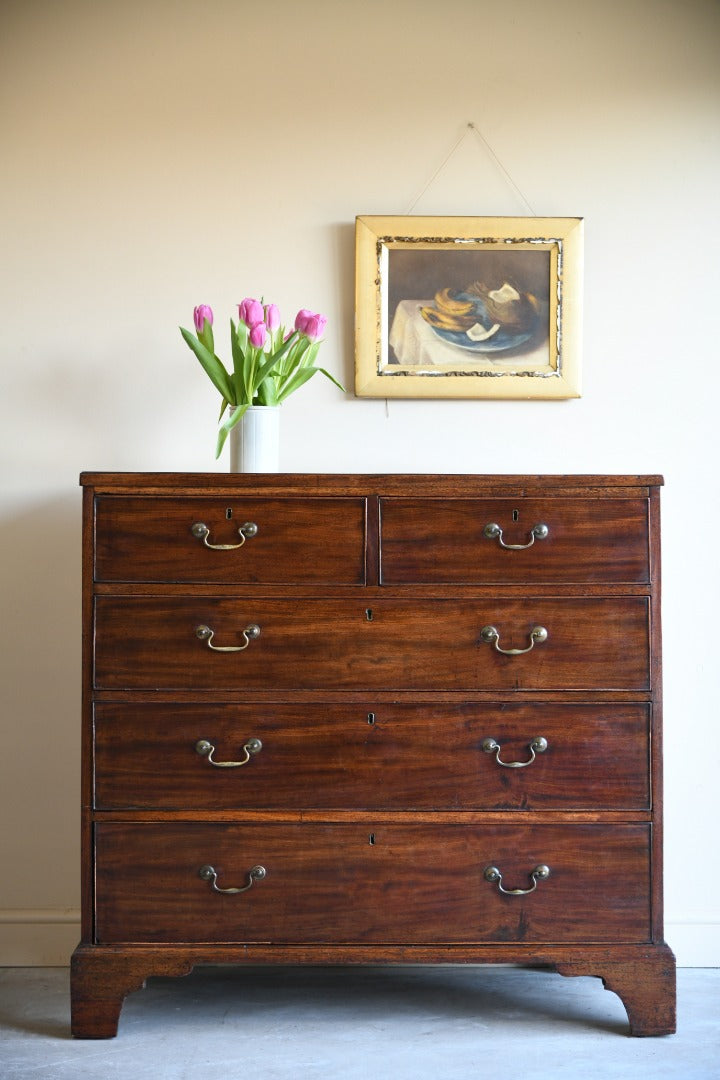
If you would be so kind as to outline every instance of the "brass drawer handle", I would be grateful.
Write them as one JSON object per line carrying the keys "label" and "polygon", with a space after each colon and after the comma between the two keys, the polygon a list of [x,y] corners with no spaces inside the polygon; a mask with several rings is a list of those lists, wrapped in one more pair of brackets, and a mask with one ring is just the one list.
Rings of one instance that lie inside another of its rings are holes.
{"label": "brass drawer handle", "polygon": [[192,535],[203,542],[206,547],[213,550],[235,550],[243,546],[246,540],[257,535],[258,527],[254,522],[247,522],[238,528],[238,533],[241,539],[239,544],[214,544],[209,542],[210,529],[204,522],[197,522],[190,527]]}
{"label": "brass drawer handle", "polygon": [[505,895],[512,896],[520,896],[527,895],[535,891],[539,880],[546,880],[550,875],[550,869],[547,865],[539,864],[529,875],[532,881],[531,887],[527,889],[505,889],[502,883],[502,875],[499,869],[494,866],[488,866],[484,872],[484,877],[488,882],[497,884],[499,891]]}
{"label": "brass drawer handle", "polygon": [[199,871],[199,876],[204,880],[210,882],[213,890],[219,893],[229,895],[242,893],[250,889],[255,881],[265,879],[267,871],[262,865],[253,866],[248,873],[248,881],[247,885],[240,887],[236,887],[222,888],[217,885],[217,873],[213,866],[209,865],[203,865]]}
{"label": "brass drawer handle", "polygon": [[529,541],[524,544],[508,544],[504,542],[502,528],[496,523],[492,522],[485,525],[484,530],[484,535],[489,539],[497,539],[500,546],[507,550],[523,550],[532,547],[536,540],[545,540],[549,534],[549,529],[547,525],[543,523],[536,524],[531,530],[529,534]]}
{"label": "brass drawer handle", "polygon": [[237,646],[217,646],[212,644],[212,639],[214,635],[214,631],[206,625],[200,625],[196,627],[195,632],[197,637],[201,640],[206,641],[208,647],[214,651],[227,652],[233,652],[242,651],[248,647],[251,641],[259,637],[261,632],[260,627],[256,624],[249,624],[242,632],[244,639],[244,644]]}
{"label": "brass drawer handle", "polygon": [[544,753],[548,748],[548,741],[543,737],[536,737],[527,745],[531,755],[527,761],[506,762],[501,760],[500,755],[501,747],[494,738],[488,737],[483,740],[482,745],[482,750],[486,753],[491,754],[495,753],[495,759],[498,764],[504,767],[514,769],[526,767],[534,762],[537,753]]}
{"label": "brass drawer handle", "polygon": [[510,649],[502,648],[499,643],[499,633],[495,626],[487,625],[481,629],[480,635],[483,641],[490,644],[494,644],[495,649],[499,652],[505,655],[520,655],[531,651],[536,643],[540,643],[545,642],[548,638],[548,632],[546,628],[541,626],[535,626],[530,633],[530,643],[528,647],[523,649]]}
{"label": "brass drawer handle", "polygon": [[243,766],[249,762],[252,755],[259,753],[262,748],[262,741],[256,738],[250,738],[242,747],[245,756],[243,760],[239,761],[215,761],[212,756],[216,749],[214,745],[206,739],[199,739],[195,745],[196,752],[201,756],[206,757],[210,764],[216,767],[223,768],[233,768]]}

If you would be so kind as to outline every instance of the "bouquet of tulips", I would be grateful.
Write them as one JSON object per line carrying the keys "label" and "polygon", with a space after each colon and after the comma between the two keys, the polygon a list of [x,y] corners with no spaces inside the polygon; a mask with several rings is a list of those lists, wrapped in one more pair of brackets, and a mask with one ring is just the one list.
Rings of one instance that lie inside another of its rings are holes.
{"label": "bouquet of tulips", "polygon": [[[213,311],[208,305],[200,305],[194,308],[195,335],[181,327],[182,337],[193,352],[222,397],[216,453],[219,457],[229,432],[240,420],[250,405],[276,406],[320,371],[343,391],[342,386],[329,372],[315,364],[327,318],[303,308],[297,313],[293,329],[286,332],[277,306],[246,297],[239,306],[239,318],[237,324],[230,319],[230,332],[233,367],[230,373],[215,352],[213,330]],[[229,415],[222,420],[229,405]]]}

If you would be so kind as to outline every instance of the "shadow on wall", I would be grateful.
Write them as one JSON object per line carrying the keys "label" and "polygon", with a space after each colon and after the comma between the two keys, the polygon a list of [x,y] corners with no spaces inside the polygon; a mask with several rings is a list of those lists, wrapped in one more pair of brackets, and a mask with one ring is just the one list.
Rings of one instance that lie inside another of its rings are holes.
{"label": "shadow on wall", "polygon": [[353,395],[355,358],[355,224],[337,223],[331,227],[333,236],[336,263],[335,270],[336,293],[335,306],[341,325],[338,347],[344,360],[342,372],[338,374],[350,397]]}
{"label": "shadow on wall", "polygon": [[0,906],[43,906],[73,902],[77,892],[77,824],[79,801],[81,610],[81,500],[79,487],[76,496],[39,503],[14,517],[0,520],[0,593],[3,599],[3,617],[0,621],[0,709],[5,753],[1,756],[0,813],[6,826],[0,830],[1,864],[17,868],[3,882]]}

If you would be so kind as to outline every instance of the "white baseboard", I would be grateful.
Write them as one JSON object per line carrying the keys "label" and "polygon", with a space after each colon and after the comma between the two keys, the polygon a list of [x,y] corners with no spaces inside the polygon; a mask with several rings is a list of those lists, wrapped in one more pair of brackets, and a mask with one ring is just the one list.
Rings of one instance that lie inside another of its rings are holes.
{"label": "white baseboard", "polygon": [[[0,909],[0,967],[27,966],[65,966],[69,964],[71,954],[80,939],[80,912],[76,909]],[[695,922],[686,920],[666,923],[666,940],[675,954],[679,967],[720,967],[720,922]]]}
{"label": "white baseboard", "polygon": [[665,923],[665,939],[675,955],[679,967],[720,967],[720,922],[684,920]]}
{"label": "white baseboard", "polygon": [[80,940],[80,913],[78,909],[61,908],[57,909],[0,909],[0,967],[30,966],[68,966],[71,954]]}

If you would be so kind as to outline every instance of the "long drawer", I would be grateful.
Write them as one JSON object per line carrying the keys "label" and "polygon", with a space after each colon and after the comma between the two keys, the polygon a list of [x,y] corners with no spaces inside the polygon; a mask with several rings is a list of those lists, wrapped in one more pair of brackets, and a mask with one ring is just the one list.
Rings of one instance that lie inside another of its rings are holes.
{"label": "long drawer", "polygon": [[[420,825],[281,824],[243,825],[102,823],[96,826],[96,942],[187,942],[355,943],[500,942],[643,942],[649,939],[649,825],[495,826],[487,829],[439,824],[430,829]],[[499,889],[525,889],[525,895],[504,895]],[[502,875],[490,881],[492,867]],[[214,889],[246,890],[226,894]]]}
{"label": "long drawer", "polygon": [[317,701],[297,705],[289,703],[246,704],[129,702],[96,704],[94,712],[94,802],[97,809],[255,809],[584,810],[640,810],[649,808],[649,705],[611,704],[382,703],[368,708]]}
{"label": "long drawer", "polygon": [[[541,597],[431,600],[379,600],[367,609],[361,601],[308,599],[303,601],[207,596],[179,597],[102,595],[95,599],[95,687],[99,689],[280,689],[329,687],[344,689],[647,690],[650,681],[649,612],[647,597],[557,599]],[[519,655],[507,655],[497,649],[522,650]],[[548,631],[545,641],[537,630]]]}
{"label": "long drawer", "polygon": [[224,498],[194,497],[167,498],[97,497],[95,505],[96,545],[95,580],[111,582],[146,582],[298,584],[316,583],[352,585],[365,583],[366,500],[362,498],[298,498],[274,499],[230,494]]}
{"label": "long drawer", "polygon": [[382,581],[386,584],[437,584],[526,582],[641,583],[649,582],[649,550],[648,505],[646,499],[568,499],[547,497],[510,499],[439,499],[383,498],[380,503],[381,524]]}

